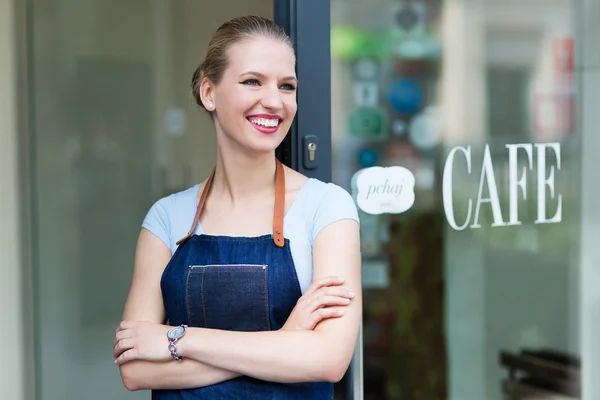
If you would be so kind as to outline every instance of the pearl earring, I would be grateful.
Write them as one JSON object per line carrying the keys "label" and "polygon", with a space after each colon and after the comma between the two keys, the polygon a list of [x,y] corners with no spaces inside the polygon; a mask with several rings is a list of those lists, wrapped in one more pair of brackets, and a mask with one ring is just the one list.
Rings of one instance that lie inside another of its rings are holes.
{"label": "pearl earring", "polygon": [[209,103],[208,107],[210,111],[211,109],[212,111],[213,105],[213,103]]}

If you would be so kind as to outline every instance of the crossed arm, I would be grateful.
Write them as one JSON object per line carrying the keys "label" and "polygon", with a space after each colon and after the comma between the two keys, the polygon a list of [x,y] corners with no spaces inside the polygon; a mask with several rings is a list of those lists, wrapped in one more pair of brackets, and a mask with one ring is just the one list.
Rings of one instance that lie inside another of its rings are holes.
{"label": "crossed arm", "polygon": [[[115,340],[115,352],[124,384],[129,390],[150,389],[182,389],[206,386],[244,375],[275,382],[340,381],[351,360],[362,314],[359,237],[358,224],[352,220],[341,220],[329,225],[317,235],[313,248],[314,281],[330,276],[338,276],[344,279],[344,287],[355,293],[353,300],[343,308],[344,316],[324,318],[315,326],[309,326],[305,329],[295,329],[298,325],[274,331],[258,332],[237,332],[188,327],[185,335],[178,343],[178,353],[185,358],[180,362],[171,361],[167,346],[166,333],[170,327],[161,324],[165,318],[161,292],[159,285],[161,274],[171,255],[167,247],[150,232],[142,230],[137,246],[134,276],[123,319]],[[330,312],[324,308],[317,311],[325,313]],[[295,308],[290,319],[295,316]]]}

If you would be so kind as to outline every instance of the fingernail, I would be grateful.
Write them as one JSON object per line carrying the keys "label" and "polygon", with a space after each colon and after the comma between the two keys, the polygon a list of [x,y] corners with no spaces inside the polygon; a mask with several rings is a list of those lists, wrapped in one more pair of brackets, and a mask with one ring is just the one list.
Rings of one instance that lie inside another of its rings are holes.
{"label": "fingernail", "polygon": [[339,310],[335,313],[340,316],[344,314],[344,312],[340,310]]}
{"label": "fingernail", "polygon": [[353,292],[348,292],[348,295],[353,298],[354,296],[355,298],[355,293]]}

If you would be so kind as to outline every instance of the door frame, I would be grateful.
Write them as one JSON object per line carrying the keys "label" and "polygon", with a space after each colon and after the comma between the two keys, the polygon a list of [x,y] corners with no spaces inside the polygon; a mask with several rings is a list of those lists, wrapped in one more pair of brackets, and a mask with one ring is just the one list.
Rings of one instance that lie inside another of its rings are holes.
{"label": "door frame", "polygon": [[[298,111],[287,136],[277,150],[277,156],[283,163],[307,176],[326,182],[332,182],[331,83],[331,53],[330,49],[331,15],[330,0],[274,0],[274,21],[283,28],[292,40],[296,56],[296,71],[299,82],[297,96]],[[363,380],[363,349],[362,344],[363,330],[362,321],[353,357],[345,378],[347,383],[347,400],[360,400],[364,399]],[[308,150],[305,146],[308,135],[313,135],[319,140],[316,155],[316,165],[307,168],[305,162]]]}
{"label": "door frame", "polygon": [[[298,111],[288,134],[277,151],[277,156],[285,164],[307,176],[331,183],[332,176],[331,157],[331,74],[330,62],[331,58],[330,45],[330,2],[321,0],[274,0],[274,19],[292,39],[296,56],[296,71],[299,82],[297,95]],[[307,168],[304,159],[308,150],[304,145],[307,135],[317,136],[316,166]]]}

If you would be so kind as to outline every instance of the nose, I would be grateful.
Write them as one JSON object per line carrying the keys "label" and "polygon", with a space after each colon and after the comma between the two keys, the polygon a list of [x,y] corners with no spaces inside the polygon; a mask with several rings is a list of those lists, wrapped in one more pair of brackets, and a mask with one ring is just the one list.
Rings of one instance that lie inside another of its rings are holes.
{"label": "nose", "polygon": [[280,91],[277,85],[269,85],[264,87],[264,88],[261,100],[261,105],[267,109],[278,110],[283,108],[283,103]]}

